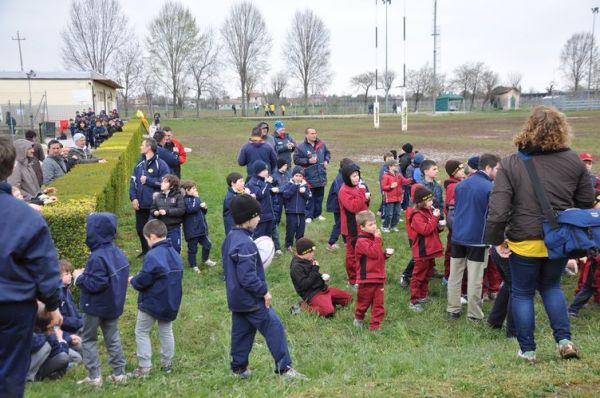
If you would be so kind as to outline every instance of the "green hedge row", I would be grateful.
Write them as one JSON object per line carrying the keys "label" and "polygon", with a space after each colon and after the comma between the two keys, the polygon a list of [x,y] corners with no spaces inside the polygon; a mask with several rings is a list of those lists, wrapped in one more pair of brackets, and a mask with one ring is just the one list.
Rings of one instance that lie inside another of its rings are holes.
{"label": "green hedge row", "polygon": [[86,234],[86,218],[90,213],[98,211],[107,211],[115,213],[124,203],[129,186],[129,180],[133,166],[139,157],[139,148],[143,135],[147,133],[148,122],[142,118],[132,118],[123,128],[122,132],[116,133],[96,150],[94,156],[108,160],[103,164],[97,163],[76,165],[68,174],[54,181],[52,185],[58,189],[59,203],[43,207],[43,214],[46,219],[57,248],[60,258],[68,259],[77,267],[84,265],[90,252],[85,244]]}

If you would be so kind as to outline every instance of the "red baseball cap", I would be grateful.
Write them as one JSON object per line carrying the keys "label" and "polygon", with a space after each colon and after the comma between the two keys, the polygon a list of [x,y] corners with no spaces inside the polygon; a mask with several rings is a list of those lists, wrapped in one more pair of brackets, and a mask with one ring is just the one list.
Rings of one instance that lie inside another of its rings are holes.
{"label": "red baseball cap", "polygon": [[583,152],[579,154],[580,159],[583,161],[593,161],[593,157],[590,153],[584,152]]}

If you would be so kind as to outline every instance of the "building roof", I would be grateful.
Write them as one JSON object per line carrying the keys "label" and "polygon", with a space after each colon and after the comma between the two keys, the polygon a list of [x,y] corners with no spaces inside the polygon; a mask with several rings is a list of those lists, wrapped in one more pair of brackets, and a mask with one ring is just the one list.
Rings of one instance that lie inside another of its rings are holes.
{"label": "building roof", "polygon": [[444,94],[446,95],[441,95],[436,98],[436,100],[441,100],[439,99],[446,100],[464,100],[464,97],[459,95],[453,94]]}
{"label": "building roof", "polygon": [[[93,71],[77,72],[39,72],[35,71],[35,76],[31,79],[40,80],[90,80],[97,81],[103,84],[116,89],[124,88],[120,84],[106,76]],[[27,80],[27,72],[13,71],[0,71],[0,80]]]}
{"label": "building roof", "polygon": [[521,93],[520,92],[517,88],[504,86],[498,86],[494,88],[491,93],[493,95],[501,95],[509,92],[512,90],[516,91],[517,93]]}

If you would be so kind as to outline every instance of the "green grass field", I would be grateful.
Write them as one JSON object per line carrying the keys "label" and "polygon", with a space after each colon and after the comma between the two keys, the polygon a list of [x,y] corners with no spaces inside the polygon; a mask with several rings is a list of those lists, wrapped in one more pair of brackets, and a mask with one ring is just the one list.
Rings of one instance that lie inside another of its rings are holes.
{"label": "green grass field", "polygon": [[[273,364],[264,340],[258,336],[250,358],[251,378],[244,381],[233,378],[229,370],[230,313],[227,308],[220,259],[220,245],[223,240],[222,203],[226,188],[225,177],[231,171],[243,171],[236,163],[237,153],[257,121],[238,119],[167,120],[181,142],[193,150],[183,168],[184,177],[198,181],[200,194],[209,206],[208,220],[213,248],[211,256],[220,264],[197,275],[187,268],[184,277],[184,295],[180,314],[174,325],[176,348],[173,374],[165,375],[159,369],[158,348],[155,344],[154,369],[150,378],[116,386],[106,383],[99,389],[78,386],[74,383],[86,375],[83,365],[71,370],[63,380],[33,383],[27,387],[27,397],[111,396],[124,397],[152,396],[179,397],[341,397],[359,396],[498,397],[597,396],[600,389],[600,346],[597,341],[600,328],[600,308],[591,303],[572,324],[573,338],[583,352],[583,360],[567,362],[560,360],[545,314],[537,301],[537,323],[538,363],[534,368],[516,360],[517,343],[500,332],[465,320],[449,323],[445,315],[446,293],[438,278],[430,282],[431,301],[422,315],[408,310],[409,291],[399,288],[398,277],[410,256],[404,232],[384,235],[385,245],[396,249],[396,254],[387,263],[386,314],[381,333],[375,334],[352,327],[353,307],[341,309],[334,319],[324,319],[305,313],[295,316],[287,310],[298,300],[289,277],[289,253],[276,260],[266,273],[274,305],[285,326],[295,367],[310,378],[308,382],[286,383],[273,374]],[[464,160],[470,155],[489,151],[504,155],[512,151],[511,137],[525,120],[526,113],[433,116],[411,115],[410,132],[401,134],[399,118],[383,118],[380,130],[374,130],[370,119],[287,120],[288,130],[296,140],[302,139],[304,127],[314,126],[332,151],[332,167],[344,156],[358,160],[372,191],[377,190],[377,173],[382,153],[409,142],[441,165],[450,157]],[[334,217],[326,212],[327,220],[307,225],[306,235],[317,242],[317,257],[323,271],[332,275],[331,285],[346,288],[343,252],[330,253],[324,249]],[[569,114],[575,134],[574,148],[600,154],[598,125],[600,113]],[[132,288],[128,293],[125,312],[119,322],[129,372],[136,367],[134,330],[137,294]],[[142,263],[135,258],[139,244],[135,233],[133,213],[130,207],[124,207],[119,214],[119,243],[131,260],[132,272],[138,271]],[[567,300],[572,298],[576,278],[566,277],[564,283]],[[103,376],[110,372],[103,353]],[[484,303],[484,312],[490,312],[491,302]],[[338,168],[330,167],[330,181]],[[375,212],[378,201],[374,200],[370,207]]]}

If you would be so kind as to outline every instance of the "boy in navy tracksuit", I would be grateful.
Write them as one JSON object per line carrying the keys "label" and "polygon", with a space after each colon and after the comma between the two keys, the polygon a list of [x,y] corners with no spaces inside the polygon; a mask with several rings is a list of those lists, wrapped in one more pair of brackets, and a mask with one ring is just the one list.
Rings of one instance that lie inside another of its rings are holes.
{"label": "boy in navy tracksuit", "polygon": [[250,194],[256,198],[261,205],[260,222],[256,228],[253,236],[255,239],[262,236],[267,236],[271,237],[274,217],[272,202],[272,185],[273,179],[269,174],[269,170],[267,164],[261,160],[256,160],[253,165],[253,174],[247,185],[250,191]]}
{"label": "boy in navy tracksuit", "polygon": [[228,189],[225,196],[223,204],[223,220],[225,232],[225,237],[229,232],[234,224],[229,207],[231,200],[237,195],[244,193],[249,193],[249,189],[245,187],[245,181],[242,175],[236,172],[231,172],[226,178]]}
{"label": "boy in navy tracksuit", "polygon": [[79,334],[83,325],[83,319],[77,308],[70,290],[72,279],[73,268],[70,262],[64,260],[60,260],[62,286],[61,287],[61,299],[59,308],[60,312],[63,317],[63,322],[61,326],[62,330],[70,334]]}
{"label": "boy in navy tracksuit", "polygon": [[108,377],[108,381],[119,382],[126,381],[127,377],[125,373],[125,359],[122,348],[118,328],[118,320],[123,312],[129,272],[129,265],[127,257],[115,243],[117,228],[117,217],[111,213],[91,213],[87,219],[87,236],[86,243],[90,249],[91,253],[84,269],[79,269],[74,272],[75,284],[81,290],[80,305],[84,313],[82,339],[82,344],[84,364],[90,375],[77,383],[98,386],[102,384],[100,359],[98,354],[97,339],[98,326],[102,331],[109,358],[109,363],[113,369],[113,373]]}
{"label": "boy in navy tracksuit", "polygon": [[59,269],[56,251],[46,223],[41,215],[34,210],[26,203],[12,196],[11,186],[4,181],[12,172],[16,156],[11,138],[0,136],[0,221],[0,240],[2,247],[0,251],[0,396],[21,397],[24,392],[25,381],[30,362],[34,321],[37,311],[36,297],[46,304],[46,311],[52,315],[51,326],[59,326],[62,318],[58,309],[60,298],[60,288]]}
{"label": "boy in navy tracksuit", "polygon": [[139,292],[138,301],[138,313],[135,332],[137,346],[138,368],[132,374],[136,377],[144,377],[150,372],[152,365],[152,350],[150,338],[150,333],[154,323],[158,321],[158,332],[161,349],[161,359],[162,369],[169,374],[172,370],[172,359],[174,355],[175,345],[172,327],[172,323],[176,319],[182,299],[182,284],[183,264],[181,258],[167,238],[167,229],[164,223],[158,220],[151,220],[144,228],[144,235],[148,241],[150,249],[144,260],[141,271],[129,279],[131,286]]}
{"label": "boy in navy tracksuit", "polygon": [[271,307],[272,296],[269,292],[261,259],[256,245],[252,239],[253,230],[260,221],[261,204],[250,195],[242,194],[233,198],[230,205],[232,216],[236,225],[227,236],[222,246],[222,257],[227,295],[228,306],[232,314],[231,351],[231,369],[234,375],[244,379],[249,377],[251,372],[248,368],[248,358],[254,342],[255,335],[257,330],[263,335],[275,362],[275,372],[289,379],[305,379],[305,377],[293,369],[284,328],[275,311]]}
{"label": "boy in navy tracksuit", "polygon": [[212,261],[209,257],[212,244],[208,236],[208,228],[205,216],[207,212],[207,204],[199,197],[196,184],[192,181],[182,181],[181,187],[185,193],[184,200],[186,214],[183,219],[183,227],[188,249],[188,263],[196,273],[200,272],[197,266],[196,257],[198,244],[202,244],[202,261],[205,265],[210,267],[216,265],[216,262]]}
{"label": "boy in navy tracksuit", "polygon": [[311,191],[304,179],[304,171],[301,166],[296,166],[293,170],[292,177],[283,188],[283,196],[286,215],[286,234],[285,243],[288,251],[293,253],[294,238],[297,240],[304,236],[306,215],[305,211],[307,203],[310,199],[312,195]]}
{"label": "boy in navy tracksuit", "polygon": [[280,244],[278,227],[280,223],[284,204],[283,196],[282,192],[283,188],[291,178],[291,173],[288,169],[288,164],[285,159],[278,159],[277,163],[278,169],[273,174],[273,184],[272,192],[274,192],[272,197],[273,203],[274,219],[272,233],[272,237],[275,248],[275,255],[278,256],[282,255]]}

